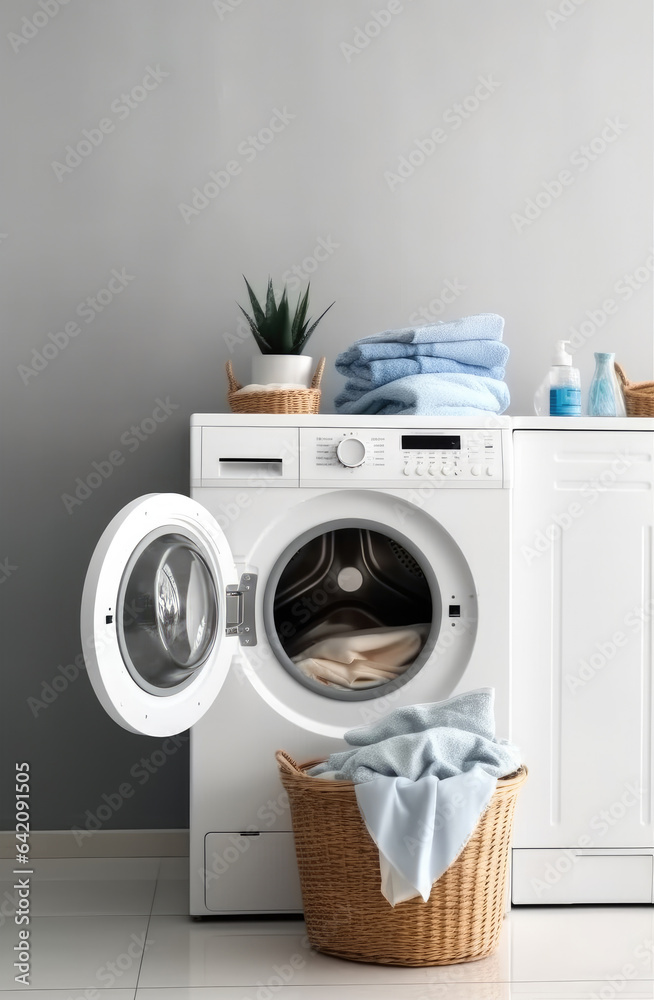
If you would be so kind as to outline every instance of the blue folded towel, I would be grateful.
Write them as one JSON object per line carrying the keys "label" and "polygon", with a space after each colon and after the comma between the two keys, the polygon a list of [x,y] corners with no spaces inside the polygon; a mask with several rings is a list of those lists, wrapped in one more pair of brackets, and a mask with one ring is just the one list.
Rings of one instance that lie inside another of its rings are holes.
{"label": "blue folded towel", "polygon": [[310,774],[355,782],[358,805],[371,836],[379,848],[383,892],[392,904],[419,894],[426,900],[436,879],[454,861],[470,837],[495,788],[496,779],[515,772],[521,764],[519,750],[508,742],[495,740],[494,690],[481,688],[439,703],[400,707],[374,725],[344,734],[352,749],[330,755],[327,761],[313,768]]}
{"label": "blue folded towel", "polygon": [[424,343],[406,343],[402,341],[371,341],[367,339],[357,341],[336,358],[336,368],[346,375],[348,365],[372,361],[398,358],[439,357],[447,357],[465,364],[477,363],[487,367],[505,364],[509,354],[509,348],[500,341],[490,340],[464,341],[447,341]]}
{"label": "blue folded towel", "polygon": [[407,414],[445,416],[476,416],[480,411],[499,414],[505,411],[511,401],[506,383],[491,378],[453,373],[438,374],[415,375],[395,380],[365,393],[353,399],[345,390],[336,397],[335,406],[338,412],[356,414],[381,414],[388,415]]}
{"label": "blue folded towel", "polygon": [[[499,349],[502,353],[497,352],[495,360],[486,354],[482,363],[468,363],[461,360],[466,354],[455,351],[457,347],[470,348],[474,342],[464,342],[460,345],[456,343],[439,346],[455,349],[452,355],[427,356],[423,355],[391,357],[384,359],[355,360],[348,362],[341,361],[356,345],[336,358],[336,369],[349,379],[344,390],[349,392],[355,389],[365,391],[385,384],[393,380],[417,374],[432,374],[455,373],[480,376],[503,380],[505,373],[505,363],[510,349],[505,345],[493,342],[478,342],[484,345]],[[364,347],[390,347],[394,345],[364,345]],[[498,362],[492,366],[486,366],[486,361],[491,362],[494,360]],[[403,348],[414,345],[396,345]]]}
{"label": "blue folded towel", "polygon": [[504,321],[500,315],[485,313],[462,318],[446,323],[442,322],[418,327],[387,331],[362,339],[357,343],[388,342],[398,342],[418,344],[473,340],[502,340]]}
{"label": "blue folded towel", "polygon": [[394,380],[417,374],[452,373],[483,376],[503,380],[510,349],[501,342],[504,320],[496,314],[480,314],[447,323],[440,323],[422,327],[391,330],[359,340],[337,356],[335,364],[338,371],[360,388],[371,389]]}

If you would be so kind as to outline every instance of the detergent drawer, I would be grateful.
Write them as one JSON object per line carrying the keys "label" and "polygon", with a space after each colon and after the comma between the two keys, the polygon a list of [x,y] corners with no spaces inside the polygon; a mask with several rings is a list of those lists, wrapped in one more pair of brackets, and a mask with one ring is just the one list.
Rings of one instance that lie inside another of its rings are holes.
{"label": "detergent drawer", "polygon": [[652,904],[653,859],[651,854],[633,852],[625,853],[561,848],[563,849],[514,849],[512,853],[512,905],[615,904]]}
{"label": "detergent drawer", "polygon": [[232,833],[208,833],[205,838],[205,897],[207,909],[224,914],[279,912],[302,912],[302,899],[294,846],[293,834],[289,832],[265,832],[252,834]]}

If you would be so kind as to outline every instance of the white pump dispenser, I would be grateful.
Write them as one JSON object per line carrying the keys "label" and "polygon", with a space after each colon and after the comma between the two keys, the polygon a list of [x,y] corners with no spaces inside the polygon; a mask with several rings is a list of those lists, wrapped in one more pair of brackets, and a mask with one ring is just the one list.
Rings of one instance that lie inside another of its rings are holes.
{"label": "white pump dispenser", "polygon": [[551,369],[534,396],[534,405],[537,415],[568,416],[581,416],[581,386],[579,369],[572,367],[572,356],[566,349],[571,343],[566,340],[556,340]]}
{"label": "white pump dispenser", "polygon": [[566,346],[570,345],[570,341],[564,340],[557,340],[554,355],[552,361],[552,366],[572,366],[572,356],[566,350]]}

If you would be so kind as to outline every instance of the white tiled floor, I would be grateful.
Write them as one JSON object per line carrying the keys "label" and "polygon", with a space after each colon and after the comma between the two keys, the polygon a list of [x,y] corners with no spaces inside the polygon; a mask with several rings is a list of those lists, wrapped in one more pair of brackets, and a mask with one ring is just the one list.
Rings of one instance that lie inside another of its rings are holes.
{"label": "white tiled floor", "polygon": [[596,996],[605,1000],[654,998],[654,909],[650,907],[513,909],[506,919],[499,951],[484,961],[441,968],[403,969],[353,963],[322,956],[307,947],[302,920],[209,921],[195,922],[188,917],[188,888],[185,859],[89,859],[36,861],[31,882],[31,971],[29,988],[16,986],[13,965],[18,931],[13,919],[12,862],[0,862],[0,1000],[14,1000],[28,992],[36,1000],[271,1000],[535,1000],[579,1000]]}

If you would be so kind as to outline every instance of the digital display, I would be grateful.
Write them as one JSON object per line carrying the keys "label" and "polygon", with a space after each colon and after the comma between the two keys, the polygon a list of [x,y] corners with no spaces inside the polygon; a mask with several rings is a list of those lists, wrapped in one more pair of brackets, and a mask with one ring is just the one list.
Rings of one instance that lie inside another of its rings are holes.
{"label": "digital display", "polygon": [[457,435],[402,435],[402,448],[408,450],[461,450],[461,438]]}

